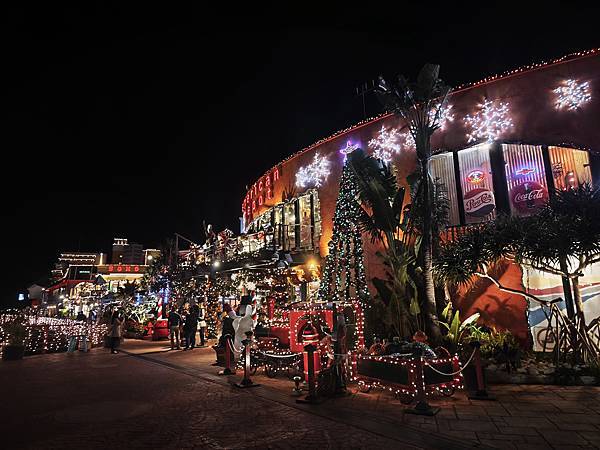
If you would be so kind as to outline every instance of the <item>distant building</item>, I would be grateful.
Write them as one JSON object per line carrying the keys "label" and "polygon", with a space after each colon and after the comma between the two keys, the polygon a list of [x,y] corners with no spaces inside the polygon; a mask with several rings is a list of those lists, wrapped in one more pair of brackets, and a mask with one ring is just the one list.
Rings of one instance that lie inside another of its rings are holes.
{"label": "distant building", "polygon": [[126,238],[114,238],[112,249],[111,264],[137,264],[141,265],[145,264],[145,255],[143,245],[131,242],[130,244]]}

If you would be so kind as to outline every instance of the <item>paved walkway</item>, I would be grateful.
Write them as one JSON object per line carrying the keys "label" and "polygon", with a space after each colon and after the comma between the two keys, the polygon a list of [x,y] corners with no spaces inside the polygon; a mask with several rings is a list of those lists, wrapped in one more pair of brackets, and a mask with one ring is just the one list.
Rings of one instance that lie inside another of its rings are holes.
{"label": "paved walkway", "polygon": [[[450,398],[434,398],[431,403],[442,408],[441,412],[433,418],[404,414],[404,406],[391,395],[380,391],[373,391],[367,394],[359,393],[356,388],[351,387],[352,395],[345,398],[330,400],[312,409],[314,413],[345,420],[351,425],[353,416],[367,428],[369,423],[391,428],[406,424],[412,429],[422,430],[437,436],[445,436],[454,438],[465,444],[471,443],[504,449],[591,448],[600,448],[600,388],[580,386],[572,387],[528,385],[495,385],[491,389],[498,399],[494,402],[471,401],[461,392]],[[165,344],[129,341],[125,348],[133,353],[142,354],[151,351],[143,356],[162,363],[194,371],[197,375],[213,377],[219,369],[209,366],[214,360],[214,352],[210,349],[196,349],[192,352],[166,351]],[[254,379],[264,385],[256,395],[271,397],[278,393],[280,401],[291,404],[295,401],[289,394],[294,384],[283,375],[271,380],[259,372]],[[240,375],[230,377],[237,381]]]}
{"label": "paved walkway", "polygon": [[404,406],[386,393],[357,393],[316,406],[296,404],[290,394],[293,383],[283,376],[273,379],[257,373],[255,380],[263,385],[254,389],[240,390],[230,385],[241,376],[220,377],[216,375],[218,368],[210,366],[215,356],[210,348],[189,351],[166,351],[165,344],[142,341],[127,341],[119,355],[110,355],[103,348],[87,353],[40,355],[17,362],[0,362],[0,384],[2,391],[0,430],[3,448],[333,448],[528,448],[600,448],[600,389],[587,387],[494,386],[499,402],[474,403],[461,394],[449,399],[436,399],[434,403],[443,409],[435,418],[403,415]]}
{"label": "paved walkway", "polygon": [[139,355],[125,354],[111,355],[103,349],[95,349],[88,353],[39,355],[15,362],[0,362],[0,384],[2,391],[0,430],[3,448],[132,448],[242,448],[246,449],[285,448],[407,448],[469,448],[459,440],[439,437],[388,419],[393,425],[362,423],[352,413],[345,418],[329,413],[314,414],[308,406],[298,406],[276,389],[264,388],[241,390],[231,386],[226,379],[213,375],[215,368],[207,364],[203,371],[177,364],[190,360],[212,358],[209,349],[190,352],[144,353],[162,349],[151,343],[140,342],[124,345]]}

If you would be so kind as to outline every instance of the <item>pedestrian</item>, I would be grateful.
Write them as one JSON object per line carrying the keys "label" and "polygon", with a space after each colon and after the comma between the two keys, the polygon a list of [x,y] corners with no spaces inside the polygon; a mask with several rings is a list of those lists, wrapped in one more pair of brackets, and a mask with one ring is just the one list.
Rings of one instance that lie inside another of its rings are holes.
{"label": "pedestrian", "polygon": [[115,309],[112,315],[111,320],[110,336],[111,340],[110,346],[112,355],[118,353],[117,348],[120,342],[121,334],[121,328],[123,321],[119,311]]}
{"label": "pedestrian", "polygon": [[205,304],[204,302],[200,304],[199,311],[199,332],[201,348],[206,346],[205,341],[205,334],[207,325],[206,320],[206,311]]}
{"label": "pedestrian", "polygon": [[171,349],[175,349],[175,342],[176,344],[176,349],[181,349],[180,344],[180,329],[182,322],[182,318],[180,314],[176,311],[175,305],[172,305],[169,312],[168,321],[169,331],[170,333]]}
{"label": "pedestrian", "polygon": [[195,339],[198,325],[199,309],[198,305],[194,304],[190,309],[190,311],[186,318],[184,326],[184,332],[186,339],[186,345],[184,350],[193,349],[195,348]]}
{"label": "pedestrian", "polygon": [[83,312],[84,311],[80,310],[77,315],[76,319],[75,320],[80,322],[84,322],[88,319],[87,318]]}

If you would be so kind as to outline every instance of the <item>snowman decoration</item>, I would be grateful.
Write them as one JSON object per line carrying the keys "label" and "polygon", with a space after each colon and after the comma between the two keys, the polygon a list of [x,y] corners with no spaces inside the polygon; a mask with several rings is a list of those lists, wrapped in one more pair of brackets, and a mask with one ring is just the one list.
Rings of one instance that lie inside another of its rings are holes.
{"label": "snowman decoration", "polygon": [[241,302],[239,309],[239,315],[236,314],[233,321],[233,327],[235,331],[233,347],[236,358],[239,357],[243,350],[243,346],[242,341],[247,339],[246,332],[253,331],[257,323],[257,312],[260,307],[260,300],[257,296],[253,298],[249,296],[243,296]]}

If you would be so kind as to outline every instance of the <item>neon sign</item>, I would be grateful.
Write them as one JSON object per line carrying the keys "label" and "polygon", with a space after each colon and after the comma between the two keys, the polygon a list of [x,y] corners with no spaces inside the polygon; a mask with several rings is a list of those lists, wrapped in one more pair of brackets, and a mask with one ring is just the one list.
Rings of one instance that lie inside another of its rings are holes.
{"label": "neon sign", "polygon": [[468,174],[465,180],[471,184],[479,184],[483,182],[485,177],[485,175],[483,171],[479,169],[475,169]]}

